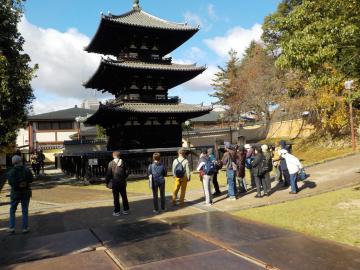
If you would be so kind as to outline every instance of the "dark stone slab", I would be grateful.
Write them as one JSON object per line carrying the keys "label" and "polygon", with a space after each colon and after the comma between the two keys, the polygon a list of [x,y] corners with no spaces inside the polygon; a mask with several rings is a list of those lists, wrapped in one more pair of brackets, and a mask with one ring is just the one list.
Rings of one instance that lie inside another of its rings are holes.
{"label": "dark stone slab", "polygon": [[191,216],[180,217],[166,220],[172,224],[187,230],[203,238],[219,243],[219,245],[229,247],[242,254],[246,254],[261,261],[266,264],[275,266],[283,270],[302,270],[306,269],[317,270],[360,270],[360,249],[353,248],[349,246],[339,244],[335,242],[327,241],[321,239],[309,237],[305,235],[246,220],[233,217],[227,214],[210,212],[208,213]]}
{"label": "dark stone slab", "polygon": [[1,249],[0,264],[10,264],[41,259],[46,258],[60,256],[70,254],[75,252],[79,253],[79,252],[92,250],[101,245],[89,230],[80,230],[78,231],[73,231],[62,233],[37,237],[14,236],[6,238],[1,244]]}
{"label": "dark stone slab", "polygon": [[268,240],[264,240],[237,246],[235,249],[257,258],[283,270],[302,270],[306,269],[317,270],[360,270],[360,250],[343,245],[322,240],[308,237],[299,234],[298,236],[280,238]]}
{"label": "dark stone slab", "polygon": [[166,219],[172,226],[177,226],[183,229],[186,229],[203,236],[215,240],[224,244],[227,246],[231,246],[249,242],[255,242],[259,240],[270,239],[294,235],[294,233],[289,231],[280,229],[246,220],[233,217],[231,215],[219,212],[210,212],[206,213],[181,217]]}
{"label": "dark stone slab", "polygon": [[8,270],[54,270],[58,269],[75,270],[86,270],[90,269],[95,270],[120,270],[117,266],[108,256],[105,252],[101,251],[95,252],[89,252],[75,255],[71,255],[59,257],[37,261],[9,266],[1,269]]}
{"label": "dark stone slab", "polygon": [[239,257],[224,250],[218,250],[206,253],[198,254],[190,256],[157,262],[147,264],[130,268],[132,270],[177,270],[191,269],[202,270],[217,270],[221,269],[228,270],[260,270],[264,269],[264,268],[243,259]]}
{"label": "dark stone slab", "polygon": [[139,222],[141,223],[126,224],[117,226],[98,228],[94,229],[94,232],[103,243],[120,261],[124,266],[128,267],[166,259],[174,258],[189,255],[215,250],[220,248],[205,241],[196,238],[183,232],[173,229],[167,224],[159,222]]}

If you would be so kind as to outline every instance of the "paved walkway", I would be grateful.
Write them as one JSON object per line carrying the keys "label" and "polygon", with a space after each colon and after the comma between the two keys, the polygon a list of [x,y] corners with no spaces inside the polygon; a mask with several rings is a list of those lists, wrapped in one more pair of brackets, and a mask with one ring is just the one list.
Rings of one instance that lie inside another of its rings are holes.
{"label": "paved walkway", "polygon": [[149,195],[138,193],[130,193],[132,215],[112,218],[112,201],[110,191],[88,190],[80,187],[65,185],[73,179],[65,179],[58,171],[51,171],[51,176],[36,184],[31,207],[31,226],[32,232],[28,235],[6,236],[5,229],[7,224],[8,206],[1,204],[9,200],[4,196],[0,199],[0,269],[53,269],[55,264],[59,269],[181,269],[189,268],[194,269],[333,269],[360,270],[360,251],[354,248],[251,222],[233,217],[221,212],[239,210],[247,207],[264,205],[316,194],[350,185],[360,184],[360,155],[356,155],[315,166],[307,170],[312,176],[304,185],[298,196],[289,195],[287,190],[277,189],[274,182],[275,193],[269,198],[255,199],[252,192],[236,201],[226,201],[225,195],[216,199],[216,204],[210,208],[202,205],[202,191],[193,191],[188,194],[189,202],[185,208],[169,208],[167,212],[160,215],[152,215],[152,201]]}

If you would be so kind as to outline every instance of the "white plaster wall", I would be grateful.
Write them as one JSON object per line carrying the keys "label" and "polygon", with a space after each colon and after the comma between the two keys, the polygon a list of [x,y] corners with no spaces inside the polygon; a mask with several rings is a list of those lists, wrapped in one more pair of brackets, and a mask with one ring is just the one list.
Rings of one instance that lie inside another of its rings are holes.
{"label": "white plaster wall", "polygon": [[55,132],[42,132],[40,133],[35,133],[35,140],[33,141],[36,141],[40,143],[43,142],[55,142]]}
{"label": "white plaster wall", "polygon": [[57,132],[57,141],[62,142],[62,141],[71,140],[70,136],[76,134],[77,134],[77,132],[71,131],[67,132]]}
{"label": "white plaster wall", "polygon": [[29,133],[27,129],[20,129],[17,133],[16,145],[19,147],[26,145],[30,144],[29,143]]}

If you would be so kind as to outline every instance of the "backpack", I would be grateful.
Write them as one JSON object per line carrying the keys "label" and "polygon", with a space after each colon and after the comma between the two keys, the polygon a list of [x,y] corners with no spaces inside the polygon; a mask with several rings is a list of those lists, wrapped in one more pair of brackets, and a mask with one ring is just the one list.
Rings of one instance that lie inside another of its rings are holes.
{"label": "backpack", "polygon": [[175,172],[175,176],[178,178],[183,178],[185,175],[185,169],[183,165],[183,161],[186,159],[184,159],[180,162],[178,158],[177,160],[177,164],[174,171]]}
{"label": "backpack", "polygon": [[217,170],[215,162],[213,162],[209,159],[206,160],[208,161],[206,161],[204,166],[203,169],[205,175],[209,175],[210,176],[215,174]]}
{"label": "backpack", "polygon": [[246,158],[245,161],[245,166],[247,169],[251,169],[252,167],[252,165],[253,157],[248,157],[250,158]]}
{"label": "backpack", "polygon": [[26,168],[22,166],[20,168],[20,166],[16,168],[14,168],[13,177],[14,175],[14,187],[13,185],[14,190],[18,191],[22,191],[30,189],[29,188],[29,183],[26,178],[27,178],[27,175]]}
{"label": "backpack", "polygon": [[152,164],[151,167],[151,172],[152,178],[155,183],[160,184],[164,183],[165,179],[163,173],[164,169],[163,165],[159,165],[157,166],[154,164]]}
{"label": "backpack", "polygon": [[273,167],[272,161],[271,157],[269,156],[270,158],[267,158],[264,154],[261,166],[261,171],[262,175],[272,171]]}

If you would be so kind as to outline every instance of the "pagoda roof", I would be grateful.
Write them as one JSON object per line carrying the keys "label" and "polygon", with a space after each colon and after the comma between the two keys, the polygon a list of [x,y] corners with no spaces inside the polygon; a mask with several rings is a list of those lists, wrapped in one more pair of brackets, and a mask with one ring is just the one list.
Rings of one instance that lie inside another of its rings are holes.
{"label": "pagoda roof", "polygon": [[190,26],[186,23],[178,23],[172,22],[159,18],[144,11],[140,8],[136,8],[126,13],[121,15],[113,15],[111,14],[107,16],[102,14],[102,19],[114,22],[118,24],[148,28],[163,29],[167,30],[184,31],[198,31],[200,27],[194,27]]}
{"label": "pagoda roof", "polygon": [[106,104],[101,104],[98,111],[93,115],[86,120],[86,124],[90,125],[101,124],[116,122],[120,122],[121,119],[125,120],[119,114],[125,117],[132,116],[177,116],[188,119],[201,116],[206,114],[213,110],[212,106],[194,105],[180,103],[176,104],[158,103],[144,103],[146,102],[130,103],[120,102],[116,101],[111,101]]}
{"label": "pagoda roof", "polygon": [[[206,70],[206,66],[197,66],[194,64],[185,65],[181,64],[155,63],[136,61],[119,61],[107,59],[102,59],[99,68],[89,80],[83,84],[87,88],[96,89],[111,92],[109,93],[117,94],[121,88],[129,82],[132,83],[134,79],[134,75],[142,77],[149,75],[156,77],[163,78],[164,87],[170,89],[185,82],[194,78]],[[142,76],[138,75],[142,73]]]}
{"label": "pagoda roof", "polygon": [[180,103],[176,104],[156,103],[147,103],[143,102],[133,103],[113,102],[103,105],[110,109],[121,112],[138,113],[153,113],[160,114],[167,113],[165,114],[172,113],[183,113],[204,112],[209,113],[213,108],[209,106],[193,105]]}
{"label": "pagoda roof", "polygon": [[88,46],[84,48],[86,51],[108,55],[113,55],[117,56],[123,48],[129,47],[134,40],[134,37],[140,38],[145,37],[149,40],[158,40],[156,53],[162,56],[167,55],[189,39],[197,32],[199,31],[199,27],[190,26],[186,23],[176,23],[165,20],[152,15],[144,11],[140,8],[134,8],[133,10],[121,15],[101,15],[101,20],[99,26],[95,35]]}

